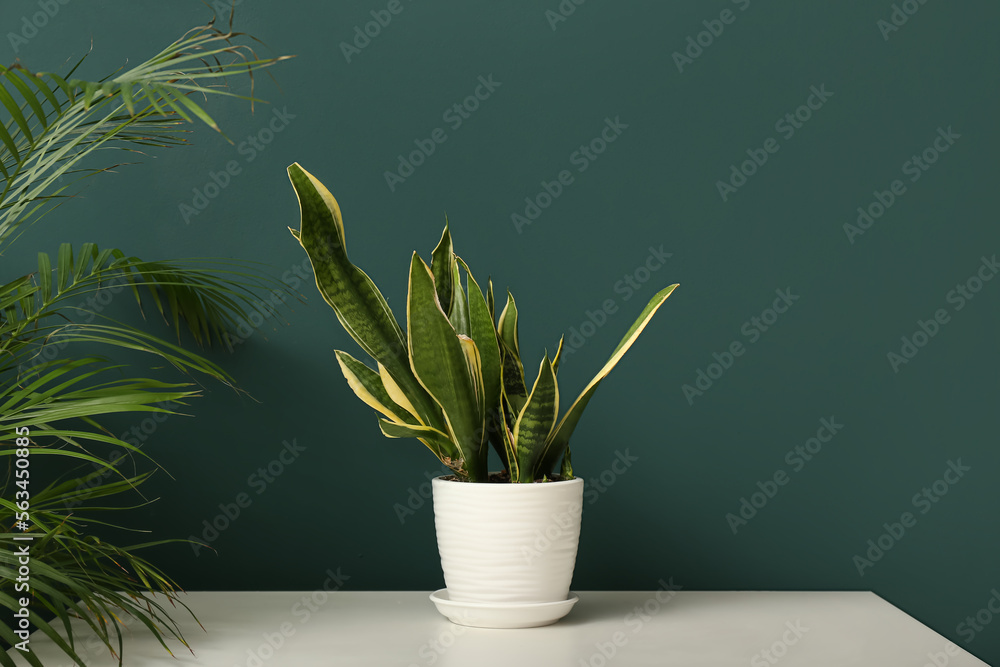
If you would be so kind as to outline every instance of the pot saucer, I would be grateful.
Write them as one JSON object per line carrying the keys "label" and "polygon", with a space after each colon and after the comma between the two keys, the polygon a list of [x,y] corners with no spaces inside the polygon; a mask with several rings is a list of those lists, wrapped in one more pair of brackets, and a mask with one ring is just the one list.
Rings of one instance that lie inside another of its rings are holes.
{"label": "pot saucer", "polygon": [[447,589],[441,589],[431,594],[430,598],[440,613],[456,624],[473,627],[501,629],[538,627],[552,624],[568,614],[580,597],[570,591],[568,599],[554,602],[536,603],[491,603],[456,601],[450,599]]}

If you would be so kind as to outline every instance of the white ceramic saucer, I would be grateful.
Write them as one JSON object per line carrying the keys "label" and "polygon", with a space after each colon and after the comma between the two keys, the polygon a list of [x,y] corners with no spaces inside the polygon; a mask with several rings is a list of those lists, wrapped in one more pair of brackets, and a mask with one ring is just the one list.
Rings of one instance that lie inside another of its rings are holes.
{"label": "white ceramic saucer", "polygon": [[501,629],[538,627],[551,624],[567,615],[580,597],[571,592],[567,600],[544,603],[488,603],[451,601],[447,589],[441,589],[431,594],[430,598],[440,613],[456,624],[473,627]]}

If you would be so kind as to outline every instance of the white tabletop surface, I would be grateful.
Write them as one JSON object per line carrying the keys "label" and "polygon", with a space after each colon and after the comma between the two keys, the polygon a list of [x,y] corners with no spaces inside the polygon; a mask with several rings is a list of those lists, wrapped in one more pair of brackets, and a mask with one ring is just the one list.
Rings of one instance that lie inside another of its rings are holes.
{"label": "white tabletop surface", "polygon": [[[172,659],[138,623],[132,623],[125,645],[125,667],[200,665],[215,667],[321,667],[347,665],[389,667],[521,667],[614,667],[719,665],[841,667],[962,667],[987,665],[870,592],[704,592],[696,591],[656,592],[580,592],[580,601],[568,616],[552,626],[520,630],[489,630],[456,626],[438,614],[425,592],[320,592],[191,592],[183,597],[208,631],[203,631],[188,618],[183,627],[195,654],[178,645]],[[44,635],[36,632],[30,640],[46,667],[70,664]],[[118,664],[92,643],[81,647],[89,666],[104,667]]]}

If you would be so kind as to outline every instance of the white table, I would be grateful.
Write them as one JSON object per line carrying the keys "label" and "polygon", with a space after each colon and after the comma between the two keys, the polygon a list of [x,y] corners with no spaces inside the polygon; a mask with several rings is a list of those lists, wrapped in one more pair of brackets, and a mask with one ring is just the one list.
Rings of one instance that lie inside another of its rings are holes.
{"label": "white table", "polygon": [[[779,666],[965,667],[987,665],[870,592],[579,592],[581,600],[567,617],[552,626],[521,630],[488,630],[455,626],[438,614],[425,592],[192,592],[183,597],[207,629],[205,633],[192,622],[185,622],[185,635],[197,654],[193,656],[180,646],[172,659],[137,622],[125,644],[125,667],[200,665],[215,667],[317,667],[321,666],[436,667],[603,667],[724,665]],[[43,635],[36,633],[30,640],[46,667],[69,664]],[[88,664],[98,667],[117,665],[100,650],[84,647]]]}

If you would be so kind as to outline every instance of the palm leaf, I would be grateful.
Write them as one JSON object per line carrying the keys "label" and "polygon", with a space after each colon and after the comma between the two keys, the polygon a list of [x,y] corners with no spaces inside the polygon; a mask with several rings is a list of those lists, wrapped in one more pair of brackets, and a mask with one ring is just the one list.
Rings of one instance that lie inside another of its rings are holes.
{"label": "palm leaf", "polygon": [[[143,452],[107,431],[97,419],[116,412],[176,414],[175,406],[201,393],[184,384],[124,376],[120,368],[97,356],[49,360],[48,352],[73,345],[98,343],[113,349],[145,352],[185,373],[207,375],[228,383],[232,380],[217,364],[180,346],[182,324],[198,345],[226,342],[225,334],[260,310],[253,297],[258,288],[278,283],[261,277],[260,267],[232,261],[147,262],[86,243],[76,248],[63,244],[53,256],[39,253],[37,274],[17,277],[0,288],[0,457],[14,456],[12,434],[19,426],[31,426],[30,455],[92,465],[90,472],[54,483],[32,497],[32,622],[73,661],[84,664],[73,638],[81,633],[69,621],[77,616],[122,664],[123,619],[132,618],[149,629],[168,653],[167,637],[184,642],[178,625],[171,617],[179,603],[176,584],[134,552],[165,543],[152,541],[121,548],[87,534],[88,527],[114,525],[90,517],[83,523],[81,511],[117,511],[121,506],[70,508],[137,489],[150,473],[128,476],[119,469],[125,456],[109,461],[89,450],[94,445],[124,449],[129,457]],[[0,68],[0,111],[7,117],[0,125],[0,255],[28,227],[67,200],[75,183],[116,166],[83,167],[81,161],[106,148],[130,151],[183,144],[182,121],[199,121],[218,131],[217,124],[194,99],[212,94],[237,96],[223,88],[227,74],[249,74],[253,104],[253,72],[283,59],[258,59],[239,34],[207,25],[191,31],[146,62],[101,81],[89,81],[51,73],[34,73],[18,65]],[[178,345],[108,317],[89,298],[116,287],[125,287],[142,310],[158,314],[177,333]],[[0,548],[0,607],[13,608],[11,550]],[[16,507],[0,492],[0,525],[11,525]],[[14,638],[9,627],[0,623],[0,637],[9,642]],[[41,664],[31,652],[24,656],[31,665]],[[0,543],[10,543],[14,534],[0,534]],[[163,593],[169,609],[151,594]],[[1,653],[0,664],[10,664],[10,655]]]}
{"label": "palm leaf", "polygon": [[240,34],[221,30],[211,24],[193,29],[149,60],[106,81],[68,80],[53,72],[32,72],[19,65],[0,67],[0,104],[12,121],[0,126],[0,169],[5,181],[0,196],[0,250],[19,229],[41,217],[68,186],[56,183],[63,177],[88,172],[77,168],[82,159],[104,147],[132,150],[134,146],[170,146],[183,142],[177,137],[180,121],[197,119],[218,130],[215,121],[192,99],[192,95],[227,95],[253,100],[253,96],[236,95],[220,87],[228,75],[251,74],[285,58],[259,59],[249,45],[239,43]]}

